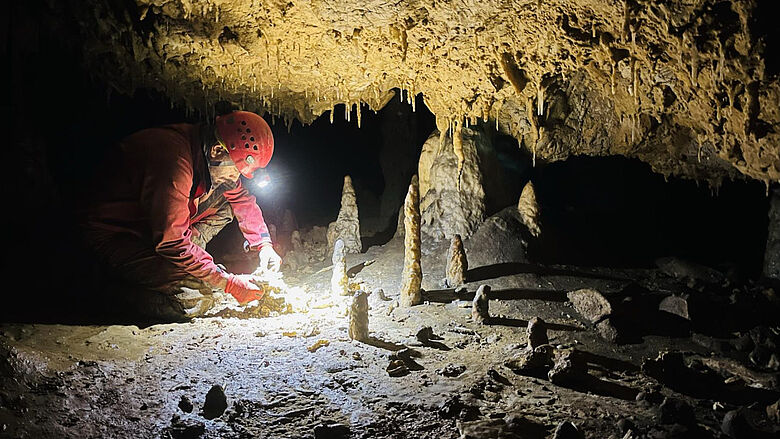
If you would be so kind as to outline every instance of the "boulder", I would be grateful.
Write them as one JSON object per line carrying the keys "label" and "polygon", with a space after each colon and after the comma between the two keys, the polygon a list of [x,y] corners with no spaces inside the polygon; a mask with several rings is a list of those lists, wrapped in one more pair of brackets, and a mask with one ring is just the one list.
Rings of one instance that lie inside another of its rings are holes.
{"label": "boulder", "polygon": [[532,350],[525,350],[504,363],[505,366],[517,374],[527,376],[542,377],[546,376],[548,371],[553,365],[552,357],[553,349],[551,345],[541,345]]}
{"label": "boulder", "polygon": [[675,315],[686,320],[690,320],[690,317],[688,307],[688,302],[687,298],[678,296],[668,296],[661,301],[658,308],[660,311]]}
{"label": "boulder", "polygon": [[567,295],[567,296],[579,314],[584,317],[592,323],[598,322],[612,313],[612,307],[610,303],[601,293],[594,289],[582,289],[570,292]]}
{"label": "boulder", "polygon": [[528,262],[527,252],[528,240],[532,237],[515,207],[511,206],[486,219],[466,242],[465,245],[470,267],[476,267],[506,263],[524,263]]}

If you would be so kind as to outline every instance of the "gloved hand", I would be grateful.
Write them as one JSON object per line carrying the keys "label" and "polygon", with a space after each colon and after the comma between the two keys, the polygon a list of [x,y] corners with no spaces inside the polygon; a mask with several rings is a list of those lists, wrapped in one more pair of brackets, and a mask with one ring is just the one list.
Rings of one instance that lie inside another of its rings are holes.
{"label": "gloved hand", "polygon": [[282,260],[280,256],[274,251],[272,243],[266,243],[261,245],[259,252],[259,265],[256,272],[262,272],[264,271],[279,272]]}
{"label": "gloved hand", "polygon": [[255,278],[251,275],[240,275],[230,274],[227,278],[227,282],[225,288],[225,292],[232,295],[242,305],[253,300],[260,300],[264,295],[264,289],[251,281]]}

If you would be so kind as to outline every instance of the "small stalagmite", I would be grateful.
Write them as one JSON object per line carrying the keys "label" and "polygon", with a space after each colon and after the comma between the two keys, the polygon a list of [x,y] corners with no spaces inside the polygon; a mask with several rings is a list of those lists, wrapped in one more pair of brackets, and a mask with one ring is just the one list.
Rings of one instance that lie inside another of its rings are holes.
{"label": "small stalagmite", "polygon": [[475,322],[480,323],[485,323],[490,319],[489,308],[489,302],[488,295],[491,289],[488,285],[481,285],[477,290],[472,305],[472,317]]}
{"label": "small stalagmite", "polygon": [[546,325],[544,321],[541,318],[535,317],[528,321],[527,329],[528,343],[528,349],[532,350],[542,345],[548,344],[549,342]]}
{"label": "small stalagmite", "polygon": [[421,283],[422,279],[421,262],[420,214],[419,207],[419,185],[417,176],[413,176],[403,207],[404,211],[404,224],[405,228],[404,239],[404,266],[402,274],[402,284],[400,296],[400,305],[407,307],[416,305],[421,302]]}
{"label": "small stalagmite", "polygon": [[344,179],[343,189],[340,210],[336,221],[329,224],[327,233],[327,237],[329,248],[333,248],[337,239],[343,240],[346,253],[360,253],[362,250],[362,243],[360,233],[360,226],[355,192],[352,183],[351,178],[348,174]]}
{"label": "small stalagmite", "polygon": [[540,219],[539,210],[536,198],[535,190],[533,184],[529,181],[523,188],[517,207],[520,215],[525,225],[533,236],[538,237],[541,231],[540,228]]}
{"label": "small stalagmite", "polygon": [[368,294],[364,291],[361,290],[356,292],[353,296],[349,311],[350,319],[348,334],[351,339],[364,342],[369,339]]}
{"label": "small stalagmite", "polygon": [[349,295],[348,284],[348,280],[346,268],[346,258],[344,242],[340,239],[335,241],[332,259],[333,267],[331,283],[331,291],[333,295]]}
{"label": "small stalagmite", "polygon": [[450,247],[448,253],[446,272],[447,287],[457,287],[463,285],[465,282],[466,272],[468,268],[468,264],[464,249],[462,240],[460,234],[456,234],[452,237]]}

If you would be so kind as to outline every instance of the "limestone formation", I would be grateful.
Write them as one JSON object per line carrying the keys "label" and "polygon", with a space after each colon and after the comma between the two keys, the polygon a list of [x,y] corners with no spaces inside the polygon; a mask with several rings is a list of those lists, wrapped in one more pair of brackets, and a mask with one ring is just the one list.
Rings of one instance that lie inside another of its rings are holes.
{"label": "limestone formation", "polygon": [[360,124],[365,105],[379,111],[394,95],[392,88],[400,89],[400,98],[414,105],[418,93],[440,121],[440,131],[488,120],[503,132],[518,138],[522,148],[539,160],[558,161],[577,154],[630,156],[646,161],[659,173],[707,180],[714,184],[739,174],[767,182],[780,180],[780,116],[780,88],[772,44],[767,43],[764,29],[750,24],[771,13],[772,2],[749,0],[724,2],[720,0],[668,1],[559,0],[555,2],[389,2],[382,0],[323,2],[258,2],[251,0],[138,0],[131,2],[66,1],[46,2],[49,17],[69,17],[51,28],[83,50],[85,67],[114,89],[130,94],[141,87],[161,90],[182,107],[210,114],[213,103],[224,100],[281,118],[308,123],[342,103],[345,117]]}
{"label": "limestone formation", "polygon": [[466,280],[466,272],[468,269],[468,264],[461,237],[459,234],[455,234],[452,238],[447,257],[446,278],[447,286],[452,288],[460,286],[464,284]]}
{"label": "limestone formation", "polygon": [[488,295],[491,289],[488,285],[481,285],[477,290],[472,303],[472,318],[475,322],[484,324],[490,319],[489,308],[489,300]]}
{"label": "limestone formation", "polygon": [[599,292],[593,289],[580,289],[567,294],[568,299],[572,302],[577,312],[594,324],[612,313],[612,307],[608,300]]}
{"label": "limestone formation", "polygon": [[540,225],[540,221],[539,208],[537,203],[534,185],[529,181],[524,187],[518,202],[517,208],[524,223],[527,227],[529,231],[533,236],[538,237],[541,232]]}
{"label": "limestone formation", "polygon": [[[480,156],[479,151],[491,151],[489,138],[481,132],[467,128],[459,128],[451,135],[434,132],[424,144],[418,166],[420,180],[420,207],[422,218],[422,233],[435,239],[449,239],[456,234],[466,237],[470,236],[484,219],[486,210],[486,173],[494,174],[498,173],[496,166],[489,170],[485,169],[487,160]],[[491,175],[491,178],[498,179],[498,175]]]}
{"label": "limestone formation", "polygon": [[417,305],[422,301],[421,286],[422,281],[421,260],[420,217],[419,204],[419,189],[417,176],[413,176],[404,204],[404,224],[405,228],[404,241],[404,265],[402,275],[402,281],[399,305],[406,307]]}
{"label": "limestone formation", "polygon": [[332,249],[336,240],[340,239],[344,242],[345,253],[360,253],[362,250],[362,243],[360,233],[360,227],[355,192],[352,185],[351,177],[347,175],[344,179],[343,189],[341,203],[341,207],[336,221],[329,224],[327,235],[329,249]]}
{"label": "limestone formation", "polygon": [[350,339],[364,342],[369,339],[369,331],[368,300],[368,294],[363,291],[357,291],[353,296],[349,312],[350,320],[348,334]]}
{"label": "limestone formation", "polygon": [[348,278],[347,276],[345,248],[343,241],[339,238],[335,243],[333,252],[332,261],[333,266],[332,270],[331,287],[331,291],[333,295],[341,296],[349,294],[348,285]]}
{"label": "limestone formation", "polygon": [[780,187],[776,187],[772,193],[770,204],[768,233],[764,261],[764,276],[780,281]]}
{"label": "limestone formation", "polygon": [[541,318],[535,317],[528,321],[527,329],[528,343],[528,349],[532,350],[542,345],[548,344],[549,342],[546,325],[544,321]]}

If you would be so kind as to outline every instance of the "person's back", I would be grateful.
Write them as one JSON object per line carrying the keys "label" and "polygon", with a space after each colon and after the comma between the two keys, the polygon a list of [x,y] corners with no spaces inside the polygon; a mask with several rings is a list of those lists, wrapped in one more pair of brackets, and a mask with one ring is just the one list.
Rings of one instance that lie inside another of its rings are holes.
{"label": "person's back", "polygon": [[162,168],[176,166],[182,162],[192,168],[197,157],[193,157],[192,143],[197,141],[197,127],[189,124],[179,124],[146,129],[135,133],[123,139],[108,152],[91,188],[85,219],[87,228],[129,233],[148,239],[151,246],[150,209],[144,202],[155,188],[150,185],[154,173],[170,174]]}
{"label": "person's back", "polygon": [[180,124],[142,130],[125,138],[107,155],[92,189],[83,224],[86,241],[112,282],[122,284],[107,288],[109,296],[118,291],[125,293],[124,302],[139,313],[165,320],[179,320],[203,314],[213,303],[212,293],[215,289],[224,290],[242,304],[263,297],[263,289],[255,285],[253,276],[228,273],[216,264],[205,248],[210,239],[236,217],[246,240],[245,248],[260,252],[260,265],[277,269],[281,259],[274,251],[267,228],[255,199],[241,184],[239,175],[251,178],[256,169],[266,166],[273,152],[273,138],[268,124],[255,113],[234,112],[217,118],[217,125],[198,125]]}

